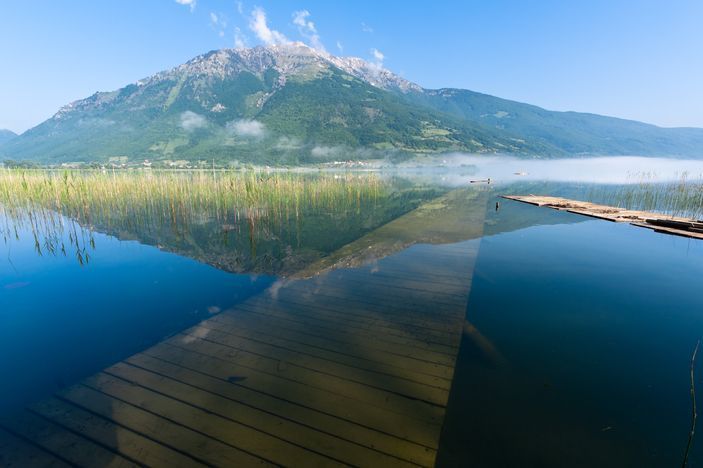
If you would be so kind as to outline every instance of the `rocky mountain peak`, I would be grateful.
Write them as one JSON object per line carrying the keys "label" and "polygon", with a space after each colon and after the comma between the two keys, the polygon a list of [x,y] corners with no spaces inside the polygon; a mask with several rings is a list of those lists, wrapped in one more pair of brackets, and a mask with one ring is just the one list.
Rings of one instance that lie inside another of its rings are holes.
{"label": "rocky mountain peak", "polygon": [[421,87],[397,75],[376,63],[372,63],[357,57],[340,57],[311,47],[301,42],[293,42],[284,44],[235,49],[224,49],[212,51],[194,58],[186,63],[138,82],[138,84],[145,84],[154,79],[171,78],[175,75],[183,74],[212,76],[222,79],[230,75],[245,71],[261,74],[270,69],[274,69],[285,77],[291,75],[313,73],[327,67],[333,66],[374,86],[384,89],[404,92],[421,91]]}

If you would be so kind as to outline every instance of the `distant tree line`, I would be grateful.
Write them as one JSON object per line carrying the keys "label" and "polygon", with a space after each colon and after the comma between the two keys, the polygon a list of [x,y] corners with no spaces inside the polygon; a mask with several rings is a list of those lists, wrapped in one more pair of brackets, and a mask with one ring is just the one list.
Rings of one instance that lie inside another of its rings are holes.
{"label": "distant tree line", "polygon": [[4,167],[9,168],[22,168],[26,169],[35,168],[40,168],[41,166],[35,162],[31,161],[21,160],[17,161],[9,159],[3,161]]}

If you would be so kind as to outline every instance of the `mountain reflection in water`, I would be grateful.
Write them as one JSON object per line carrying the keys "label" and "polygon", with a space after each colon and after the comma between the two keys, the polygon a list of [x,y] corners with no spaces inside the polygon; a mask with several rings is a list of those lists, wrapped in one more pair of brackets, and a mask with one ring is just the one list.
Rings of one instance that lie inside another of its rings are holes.
{"label": "mountain reflection in water", "polygon": [[[701,250],[655,233],[630,233],[626,228],[565,213],[505,202],[495,211],[496,198],[503,193],[542,193],[579,199],[645,201],[667,211],[651,187],[524,181],[503,185],[476,185],[439,175],[412,177],[383,174],[242,174],[218,171],[186,173],[13,172],[0,189],[0,225],[5,247],[0,294],[0,373],[5,383],[0,389],[0,463],[37,455],[26,441],[78,464],[125,462],[227,464],[266,461],[276,464],[453,465],[500,463],[555,466],[577,453],[583,465],[619,466],[633,460],[643,467],[676,460],[679,437],[633,430],[633,423],[653,428],[655,419],[675,433],[688,417],[686,370],[689,334],[701,324],[694,315],[678,315],[663,335],[647,344],[650,327],[641,316],[660,324],[671,290],[689,311],[701,309],[690,277],[668,285],[667,276],[694,269]],[[618,341],[628,342],[643,353],[668,349],[669,360],[646,372]],[[661,379],[660,400],[614,377],[611,361],[638,383]],[[612,382],[612,393],[590,382]],[[647,404],[656,418],[643,417],[642,406]],[[641,311],[629,309],[619,290]],[[558,360],[562,353],[582,368]],[[670,406],[677,409],[667,418],[662,409]],[[588,284],[594,295],[578,288]]]}

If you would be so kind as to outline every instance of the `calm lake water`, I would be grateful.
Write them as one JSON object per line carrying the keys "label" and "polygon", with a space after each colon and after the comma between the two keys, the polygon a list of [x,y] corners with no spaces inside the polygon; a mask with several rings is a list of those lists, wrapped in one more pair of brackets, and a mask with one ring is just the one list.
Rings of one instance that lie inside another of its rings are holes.
{"label": "calm lake water", "polygon": [[[253,464],[260,461],[283,465],[564,466],[680,466],[691,426],[690,356],[703,332],[703,242],[504,200],[500,194],[543,194],[612,202],[633,188],[623,182],[506,177],[489,185],[467,183],[487,169],[466,168],[429,174],[322,176],[330,180],[315,196],[298,202],[281,193],[238,205],[185,192],[182,206],[170,212],[152,198],[130,202],[129,210],[95,194],[95,205],[75,212],[43,206],[3,207],[0,216],[0,392],[0,460],[3,464],[57,460],[78,465],[101,465],[117,461],[163,466]],[[703,441],[694,438],[689,466],[703,465]],[[695,384],[703,389],[703,373],[696,369]]]}

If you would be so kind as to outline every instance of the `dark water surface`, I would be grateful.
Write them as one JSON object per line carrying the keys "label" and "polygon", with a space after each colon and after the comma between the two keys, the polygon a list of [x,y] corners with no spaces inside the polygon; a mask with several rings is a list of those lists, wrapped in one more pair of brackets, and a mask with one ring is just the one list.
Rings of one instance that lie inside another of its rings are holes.
{"label": "dark water surface", "polygon": [[[96,467],[118,459],[154,465],[252,463],[259,461],[302,466],[312,464],[487,466],[668,466],[681,464],[691,422],[689,369],[692,350],[703,333],[703,242],[506,201],[496,210],[497,195],[536,193],[594,199],[617,188],[536,182],[470,187],[392,178],[379,196],[280,215],[268,220],[247,215],[228,221],[206,214],[183,225],[72,219],[56,214],[45,223],[8,209],[0,220],[5,239],[0,248],[0,423],[14,444],[0,442],[0,461],[20,463],[34,448],[80,465],[81,455],[68,449],[76,436]],[[690,467],[703,463],[701,441],[694,439]],[[703,390],[703,375],[697,369],[696,383]]]}
{"label": "dark water surface", "polygon": [[[466,318],[490,345],[490,349],[468,334],[464,334],[444,428],[439,464],[452,465],[461,461],[478,466],[675,466],[681,463],[691,421],[688,372],[692,352],[703,331],[703,297],[700,290],[703,271],[703,243],[692,239],[662,235],[632,226],[592,220],[566,213],[556,213],[564,224],[539,225],[544,211],[528,206],[509,207],[534,218],[534,225],[502,234],[500,228],[514,213],[507,210],[488,216],[487,223],[494,222],[481,241]],[[701,463],[701,444],[694,444],[690,466]],[[696,385],[703,384],[700,372],[696,376]]]}
{"label": "dark water surface", "polygon": [[235,275],[210,267],[199,262],[132,241],[123,241],[98,233],[94,234],[95,249],[89,248],[89,262],[83,266],[72,256],[37,254],[31,233],[25,229],[17,231],[20,241],[10,241],[3,253],[0,271],[0,375],[3,383],[0,387],[0,411],[7,412],[57,390],[97,370],[147,347],[157,341],[186,328],[270,286],[275,279],[270,276]]}

